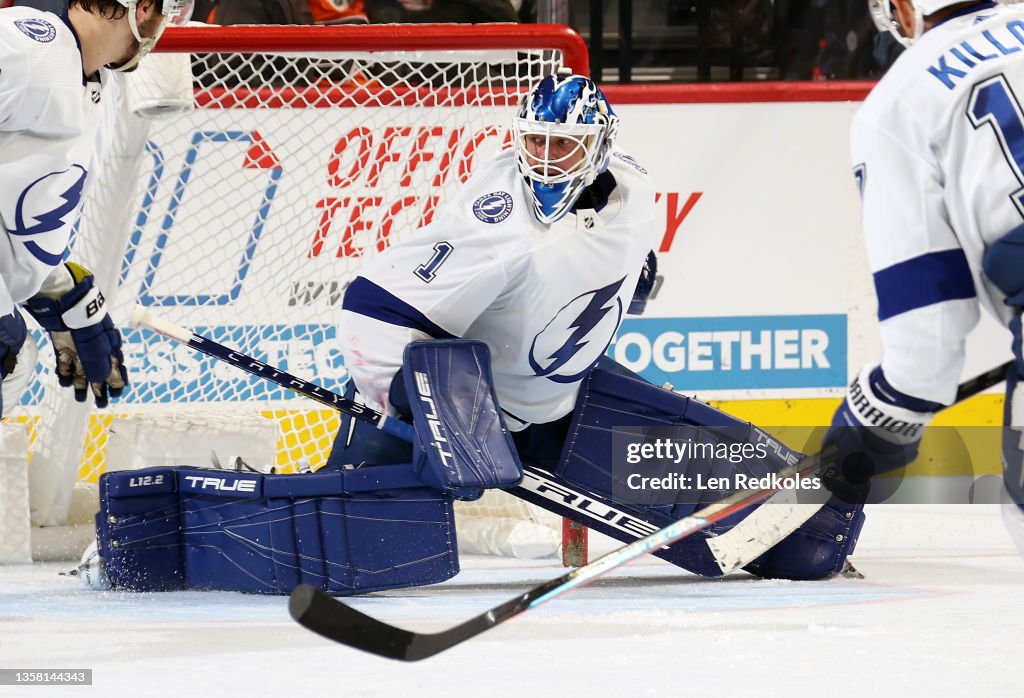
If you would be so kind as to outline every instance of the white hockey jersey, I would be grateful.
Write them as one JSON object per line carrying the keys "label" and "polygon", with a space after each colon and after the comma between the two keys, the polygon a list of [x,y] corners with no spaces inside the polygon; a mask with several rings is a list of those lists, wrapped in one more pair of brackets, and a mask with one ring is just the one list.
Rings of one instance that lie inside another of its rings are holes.
{"label": "white hockey jersey", "polygon": [[654,223],[654,193],[644,170],[622,151],[613,151],[607,174],[599,176],[599,184],[613,188],[603,208],[578,210],[547,227],[537,221],[511,149],[480,167],[429,224],[372,261],[347,289],[341,315],[339,336],[348,370],[365,400],[377,408],[386,407],[390,380],[401,365],[404,346],[415,339],[455,337],[480,339],[490,348],[496,393],[511,430],[557,419],[571,412],[580,380],[607,349],[627,309],[648,252],[655,246],[658,232]]}
{"label": "white hockey jersey", "polygon": [[854,118],[851,134],[852,157],[863,198],[863,225],[878,298],[884,374],[896,390],[921,399],[947,404],[953,402],[964,359],[965,337],[979,320],[979,301],[1004,322],[1010,318],[1002,293],[983,277],[982,262],[988,246],[1024,221],[1024,113],[1019,99],[1024,99],[1024,12],[1016,7],[986,4],[964,10],[927,31],[896,62],[871,93]]}
{"label": "white hockey jersey", "polygon": [[14,7],[0,10],[0,315],[9,314],[15,305],[36,294],[49,273],[59,264],[69,244],[71,231],[80,211],[96,137],[96,128],[100,113],[100,83],[84,81],[82,59],[78,39],[66,18],[29,8]]}

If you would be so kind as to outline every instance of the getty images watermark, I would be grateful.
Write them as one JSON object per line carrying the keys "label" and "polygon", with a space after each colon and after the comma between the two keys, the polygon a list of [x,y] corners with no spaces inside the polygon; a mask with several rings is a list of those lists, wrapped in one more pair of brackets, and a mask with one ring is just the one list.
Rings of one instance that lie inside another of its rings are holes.
{"label": "getty images watermark", "polygon": [[[748,489],[782,489],[795,491],[799,502],[803,493],[816,493],[825,485],[817,474],[800,477],[779,477],[778,472],[800,461],[804,453],[817,453],[827,427],[805,427],[798,452],[771,434],[775,432],[786,433],[786,427],[760,428],[748,425],[717,428],[679,425],[663,427],[617,427],[612,433],[612,495],[621,501],[646,506],[689,504],[701,505],[711,503],[737,491]],[[997,504],[1005,498],[1004,480],[1024,490],[1024,439],[1019,428],[984,427],[933,427],[927,430],[918,459],[908,468],[894,470],[872,479],[866,503],[954,503]],[[819,499],[815,496],[807,496],[808,502]]]}
{"label": "getty images watermark", "polygon": [[[626,465],[653,464],[662,471],[657,477],[633,471],[626,476],[626,487],[632,490],[662,490],[731,491],[754,488],[795,489],[819,489],[821,485],[820,477],[781,477],[769,467],[781,463],[784,467],[790,463],[769,446],[769,441],[782,446],[762,432],[757,443],[721,442],[720,435],[703,434],[703,440],[691,437],[677,438],[655,438],[651,440],[627,442],[626,447]],[[684,463],[688,465],[694,461],[711,465],[708,472],[687,473],[670,470],[665,471],[664,465],[677,466]],[[749,469],[741,470],[733,467],[733,472],[721,475],[710,474],[721,471],[720,464],[746,464]],[[760,462],[763,467],[748,467],[754,462]]]}
{"label": "getty images watermark", "polygon": [[803,477],[780,477],[778,471],[797,462],[801,456],[765,432],[748,426],[712,428],[681,425],[672,427],[650,428],[639,431],[627,428],[617,429],[613,437],[613,493],[625,501],[651,506],[685,503],[709,503],[738,490],[766,488],[815,491],[823,487],[818,475]]}

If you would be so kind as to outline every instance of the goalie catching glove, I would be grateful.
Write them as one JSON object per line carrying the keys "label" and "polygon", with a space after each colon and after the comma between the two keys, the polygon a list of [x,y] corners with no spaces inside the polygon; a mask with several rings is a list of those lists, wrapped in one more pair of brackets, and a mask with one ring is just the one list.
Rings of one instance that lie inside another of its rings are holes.
{"label": "goalie catching glove", "polygon": [[109,397],[119,397],[128,383],[128,379],[121,348],[121,335],[111,320],[104,306],[105,299],[94,283],[94,278],[90,272],[75,263],[66,263],[53,271],[41,291],[25,303],[26,308],[43,328],[49,332],[56,356],[56,369],[61,386],[74,388],[76,401],[84,402],[90,386],[98,408],[107,406]]}

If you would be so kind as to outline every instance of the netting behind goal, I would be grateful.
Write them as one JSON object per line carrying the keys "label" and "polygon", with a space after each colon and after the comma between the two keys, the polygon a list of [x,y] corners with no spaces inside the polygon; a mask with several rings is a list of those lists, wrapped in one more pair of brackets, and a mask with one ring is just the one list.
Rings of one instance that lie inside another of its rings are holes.
{"label": "netting behind goal", "polygon": [[[116,115],[70,256],[95,272],[115,320],[123,325],[137,302],[165,318],[338,392],[346,380],[334,329],[343,290],[367,260],[425,223],[471,170],[507,144],[512,107],[529,85],[563,65],[586,73],[586,50],[577,34],[564,27],[537,25],[441,26],[383,25],[364,27],[191,27],[165,33],[147,73],[130,76],[122,100],[109,107]],[[186,443],[204,444],[198,432],[257,419],[272,425],[272,466],[287,472],[323,464],[338,425],[337,413],[140,329],[124,329],[125,354],[131,373],[131,389],[111,410],[100,412],[74,404],[50,375],[48,346],[40,349],[42,380],[34,387],[19,415],[32,432],[32,507],[35,524],[62,524],[73,481],[93,481],[113,460],[130,460],[134,432],[192,424]],[[535,516],[517,503],[501,516]],[[264,440],[266,432],[261,437],[241,438],[238,449]]]}

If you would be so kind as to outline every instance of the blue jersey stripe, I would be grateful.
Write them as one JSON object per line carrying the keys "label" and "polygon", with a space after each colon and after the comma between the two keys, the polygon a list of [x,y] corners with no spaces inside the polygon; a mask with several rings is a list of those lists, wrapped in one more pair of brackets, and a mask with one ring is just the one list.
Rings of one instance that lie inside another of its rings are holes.
{"label": "blue jersey stripe", "polygon": [[376,284],[361,276],[357,276],[348,287],[345,292],[342,305],[343,309],[394,325],[421,331],[436,339],[451,339],[456,337],[436,324],[415,308]]}
{"label": "blue jersey stripe", "polygon": [[899,263],[874,273],[875,286],[878,299],[878,319],[882,321],[909,311],[946,301],[972,298],[976,296],[972,275],[964,253],[960,248],[928,253]]}

